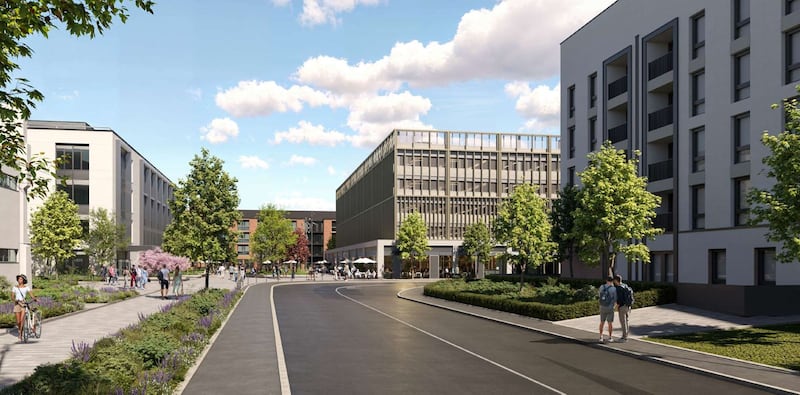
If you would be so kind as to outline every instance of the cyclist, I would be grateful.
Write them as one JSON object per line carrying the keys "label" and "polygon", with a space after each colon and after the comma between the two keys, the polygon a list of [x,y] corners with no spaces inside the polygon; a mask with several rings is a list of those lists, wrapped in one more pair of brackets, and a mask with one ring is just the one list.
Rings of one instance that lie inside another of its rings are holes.
{"label": "cyclist", "polygon": [[38,302],[38,298],[33,293],[31,287],[27,286],[28,281],[26,276],[23,274],[16,275],[17,285],[12,288],[12,300],[14,300],[14,311],[16,318],[17,326],[20,340],[22,340],[23,317],[25,312],[24,305],[27,294],[30,294],[33,299]]}

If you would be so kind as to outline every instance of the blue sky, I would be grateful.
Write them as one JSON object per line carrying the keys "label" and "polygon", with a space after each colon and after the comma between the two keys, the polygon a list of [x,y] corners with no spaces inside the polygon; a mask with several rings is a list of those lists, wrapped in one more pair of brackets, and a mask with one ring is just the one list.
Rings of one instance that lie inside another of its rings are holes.
{"label": "blue sky", "polygon": [[225,2],[206,0],[170,0],[157,3],[152,15],[133,9],[127,24],[116,23],[105,35],[94,39],[71,37],[62,30],[52,32],[49,38],[33,37],[28,42],[35,52],[33,58],[23,60],[19,76],[26,77],[47,96],[34,112],[31,119],[84,121],[96,127],[111,127],[175,183],[188,174],[188,162],[204,147],[225,161],[225,169],[238,179],[242,209],[256,209],[264,203],[274,203],[285,209],[335,210],[335,189],[393,128],[423,128],[544,133],[559,132],[558,43],[613,1],[607,0],[240,0]]}

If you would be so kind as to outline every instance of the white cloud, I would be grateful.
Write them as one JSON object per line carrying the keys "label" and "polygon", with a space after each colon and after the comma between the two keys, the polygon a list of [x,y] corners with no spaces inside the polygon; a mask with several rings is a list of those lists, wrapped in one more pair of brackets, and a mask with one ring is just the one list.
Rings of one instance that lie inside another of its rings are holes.
{"label": "white cloud", "polygon": [[198,101],[202,99],[203,93],[202,89],[198,88],[191,88],[186,90],[186,92],[193,100]]}
{"label": "white cloud", "polygon": [[278,6],[276,7],[281,7],[289,5],[291,2],[291,0],[272,0],[273,5]]}
{"label": "white cloud", "polygon": [[301,143],[306,142],[313,145],[317,145],[334,146],[346,140],[345,134],[334,130],[326,131],[323,125],[314,125],[307,121],[299,121],[297,127],[292,127],[285,131],[280,131],[275,134],[274,143],[280,143],[284,141],[291,143]]}
{"label": "white cloud", "polygon": [[218,118],[214,119],[206,126],[201,128],[203,135],[201,138],[213,144],[227,141],[231,137],[236,137],[239,133],[239,129],[237,123],[229,118]]}
{"label": "white cloud", "polygon": [[257,156],[246,156],[242,155],[244,156],[240,156],[238,160],[242,168],[249,169],[269,169],[269,164],[265,161]]}
{"label": "white cloud", "polygon": [[294,85],[287,89],[272,81],[240,81],[237,86],[218,93],[215,98],[216,104],[227,112],[236,117],[257,116],[269,115],[275,112],[298,112],[303,109],[305,103],[313,107],[332,103],[330,99],[326,93],[315,90],[307,86]]}
{"label": "white cloud", "polygon": [[327,171],[329,175],[334,175],[336,174],[336,170],[331,166],[330,165],[327,167]]}
{"label": "white cloud", "polygon": [[327,199],[319,197],[308,196],[307,194],[292,193],[274,196],[270,201],[264,203],[273,203],[278,207],[284,210],[301,210],[324,211],[335,211],[335,199],[332,195]]}
{"label": "white cloud", "polygon": [[419,96],[415,96],[406,91],[400,94],[394,94],[364,98],[356,101],[351,105],[347,123],[350,128],[357,131],[357,135],[347,138],[356,146],[372,146],[382,141],[391,130],[397,128],[420,129],[429,129],[433,127],[420,121],[420,115],[426,114],[431,109],[431,103],[429,99]]}
{"label": "white cloud", "polygon": [[80,97],[80,92],[77,90],[73,90],[69,92],[64,92],[56,93],[56,97],[62,100],[69,101],[74,100]]}
{"label": "white cloud", "polygon": [[530,85],[525,82],[515,81],[505,85],[505,91],[508,95],[517,99],[515,108],[517,112],[527,120],[525,126],[526,129],[532,131],[546,131],[555,129],[559,126],[560,118],[560,84],[556,84],[552,89],[546,85],[539,85],[532,89]]}
{"label": "white cloud", "polygon": [[337,18],[337,14],[345,12],[351,12],[356,6],[365,5],[377,5],[381,0],[303,0],[303,11],[299,18],[300,22],[304,25],[311,26],[329,23],[333,25],[341,24],[341,20]]}
{"label": "white cloud", "polygon": [[291,166],[300,165],[309,166],[314,165],[318,160],[312,157],[307,157],[293,154],[287,163],[287,165]]}

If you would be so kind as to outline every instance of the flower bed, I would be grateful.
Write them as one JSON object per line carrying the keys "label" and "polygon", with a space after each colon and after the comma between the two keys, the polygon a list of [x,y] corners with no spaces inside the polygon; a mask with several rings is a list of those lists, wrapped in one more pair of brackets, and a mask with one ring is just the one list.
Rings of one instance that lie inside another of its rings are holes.
{"label": "flower bed", "polygon": [[0,394],[145,394],[170,394],[182,380],[213,334],[219,329],[223,320],[241,295],[239,290],[226,291],[212,289],[187,296],[163,307],[160,312],[147,316],[140,315],[140,321],[121,330],[115,335],[98,340],[93,344],[79,343],[72,346],[72,357],[60,363],[39,366],[32,375],[12,386],[1,390]]}

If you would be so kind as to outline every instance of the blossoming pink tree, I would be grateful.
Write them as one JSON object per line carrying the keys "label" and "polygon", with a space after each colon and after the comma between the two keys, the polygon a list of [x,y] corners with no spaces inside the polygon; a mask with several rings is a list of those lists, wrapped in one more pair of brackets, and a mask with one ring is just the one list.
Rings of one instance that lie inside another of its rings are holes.
{"label": "blossoming pink tree", "polygon": [[165,264],[170,271],[172,271],[179,267],[181,271],[184,271],[190,267],[191,263],[188,258],[176,256],[163,251],[159,248],[152,249],[142,253],[139,258],[139,264],[149,272],[155,271],[161,269]]}

